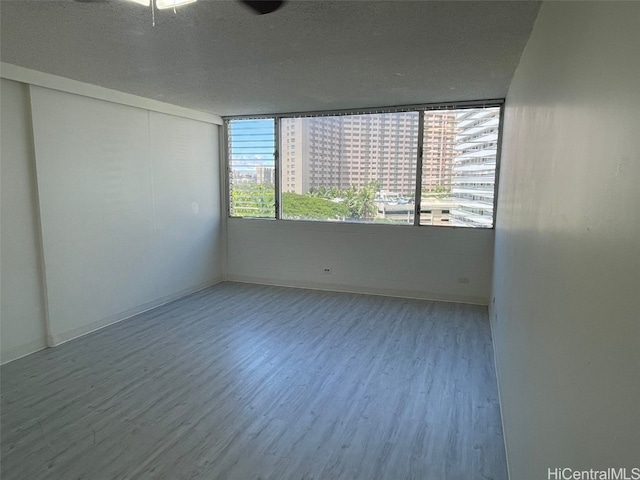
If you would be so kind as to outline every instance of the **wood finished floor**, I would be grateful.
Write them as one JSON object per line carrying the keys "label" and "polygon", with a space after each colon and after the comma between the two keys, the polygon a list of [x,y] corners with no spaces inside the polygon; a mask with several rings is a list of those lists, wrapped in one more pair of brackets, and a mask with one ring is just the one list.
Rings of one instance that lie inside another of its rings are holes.
{"label": "wood finished floor", "polygon": [[389,479],[462,480],[507,478],[490,331],[486,307],[231,283],[224,283],[60,346],[37,353],[1,367],[1,476],[2,480],[74,479],[279,479],[294,480]]}

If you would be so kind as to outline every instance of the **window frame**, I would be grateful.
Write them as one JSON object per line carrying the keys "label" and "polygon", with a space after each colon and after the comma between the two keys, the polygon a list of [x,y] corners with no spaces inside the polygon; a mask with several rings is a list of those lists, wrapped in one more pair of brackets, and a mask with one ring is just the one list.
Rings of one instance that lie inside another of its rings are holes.
{"label": "window frame", "polygon": [[[495,230],[498,213],[497,209],[505,106],[505,98],[487,100],[434,103],[387,107],[372,107],[366,108],[267,114],[224,116],[222,130],[225,179],[225,196],[227,218],[239,219],[296,222],[310,222],[324,224],[335,224],[326,220],[290,219],[282,218],[282,157],[281,153],[282,119],[293,118],[394,113],[418,112],[418,143],[416,163],[414,196],[414,216],[412,224],[389,223],[380,224],[385,226],[424,227],[443,227],[449,229],[480,230]],[[423,163],[424,159],[424,112],[450,110],[472,109],[474,108],[499,108],[497,132],[493,198],[493,208],[492,223],[490,227],[451,225],[420,225]],[[251,120],[254,119],[272,119],[274,123],[274,159],[275,217],[245,217],[232,215],[230,201],[231,189],[230,178],[231,172],[229,130],[229,122],[236,120]],[[356,225],[379,225],[373,222],[358,222],[346,220],[337,223]]]}

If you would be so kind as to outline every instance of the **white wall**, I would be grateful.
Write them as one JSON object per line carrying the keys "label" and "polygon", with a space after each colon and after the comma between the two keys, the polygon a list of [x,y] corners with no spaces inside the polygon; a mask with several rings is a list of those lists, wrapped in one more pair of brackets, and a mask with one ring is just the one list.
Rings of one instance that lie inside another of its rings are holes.
{"label": "white wall", "polygon": [[29,108],[28,87],[23,84],[0,78],[0,167],[0,219],[0,359],[2,363],[36,351],[45,347],[45,313],[39,225],[38,224],[35,167]]}
{"label": "white wall", "polygon": [[218,151],[218,126],[39,87],[31,87],[31,97],[47,294],[50,343],[56,344],[186,293],[222,280]]}
{"label": "white wall", "polygon": [[60,91],[2,80],[2,359],[3,363],[45,346],[54,345],[224,279],[223,232],[221,218],[218,125]]}
{"label": "white wall", "polygon": [[[486,304],[488,300],[491,281],[493,230],[459,229],[440,227],[421,227],[382,225],[365,225],[243,219],[227,219],[228,238],[227,255],[229,280],[323,289]],[[330,268],[331,274],[325,274],[323,268]]]}
{"label": "white wall", "polygon": [[633,2],[550,2],[543,5],[507,96],[494,266],[492,324],[510,476],[512,480],[547,479],[547,468],[568,467],[579,469],[639,466],[640,426],[640,168],[640,4]]}

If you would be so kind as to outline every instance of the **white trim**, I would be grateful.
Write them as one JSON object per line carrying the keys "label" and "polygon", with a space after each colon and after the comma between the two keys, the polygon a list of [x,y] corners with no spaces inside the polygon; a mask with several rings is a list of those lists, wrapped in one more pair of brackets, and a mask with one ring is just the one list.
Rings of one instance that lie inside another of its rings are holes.
{"label": "white trim", "polygon": [[220,276],[217,277],[205,283],[188,288],[167,296],[162,297],[145,304],[138,306],[124,312],[94,322],[57,335],[47,334],[47,342],[50,347],[56,347],[62,344],[88,334],[128,319],[184,297],[213,286],[225,280]]}
{"label": "white trim", "polygon": [[222,126],[223,121],[220,116],[200,111],[190,109],[102,87],[26,68],[3,62],[0,62],[0,77],[6,79],[37,86],[61,91],[110,102],[144,109]]}
{"label": "white trim", "polygon": [[423,300],[432,301],[487,306],[487,301],[486,297],[451,294],[446,294],[390,288],[381,288],[356,285],[336,284],[334,283],[328,284],[310,281],[298,280],[294,281],[280,280],[275,280],[263,277],[228,274],[227,281],[230,282],[265,285],[292,288],[359,294]]}
{"label": "white trim", "polygon": [[25,345],[3,349],[1,361],[3,366],[4,365],[47,348],[54,348],[62,344],[88,334],[143,313],[197,292],[213,286],[224,281],[222,277],[216,277],[210,281],[200,285],[182,290],[171,295],[163,297],[151,302],[114,316],[74,330],[62,334],[58,336],[47,335],[48,346],[44,341],[37,341],[31,342]]}
{"label": "white trim", "polygon": [[500,382],[499,365],[497,354],[496,345],[495,327],[494,323],[497,318],[497,314],[495,311],[495,295],[492,288],[490,299],[488,306],[489,321],[492,343],[494,369],[496,380],[498,396],[498,404],[500,408],[500,414],[503,437],[503,442],[507,472],[507,480],[511,480],[511,470],[509,462],[509,458],[510,458],[508,450],[507,433],[505,426],[505,420],[502,396],[502,391]]}
{"label": "white trim", "polygon": [[0,361],[2,365],[4,365],[47,348],[45,344],[44,340],[36,340],[26,344],[8,347],[4,347],[0,356]]}

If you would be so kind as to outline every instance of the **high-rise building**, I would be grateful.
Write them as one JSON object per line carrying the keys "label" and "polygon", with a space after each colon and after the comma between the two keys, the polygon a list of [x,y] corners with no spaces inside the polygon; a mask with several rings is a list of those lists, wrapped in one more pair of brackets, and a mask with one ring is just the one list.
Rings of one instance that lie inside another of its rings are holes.
{"label": "high-rise building", "polygon": [[465,226],[488,227],[493,226],[493,213],[497,147],[500,109],[496,108],[459,110],[456,114],[457,128],[456,132],[452,173],[452,198],[457,204],[457,208],[451,211],[451,224]]}
{"label": "high-rise building", "polygon": [[412,196],[415,188],[415,181],[419,114],[415,112],[378,114],[333,116],[282,119],[281,130],[282,183],[284,191],[304,194],[317,187],[335,188],[343,190],[353,186],[362,186],[376,181],[380,190],[403,196]]}
{"label": "high-rise building", "polygon": [[275,168],[270,166],[259,166],[261,165],[255,167],[256,177],[256,184],[261,185],[274,185],[275,181]]}
{"label": "high-rise building", "polygon": [[308,134],[303,134],[303,129],[308,128],[302,118],[286,118],[281,121],[281,142],[280,146],[281,166],[281,187],[283,192],[292,192],[301,194],[309,192],[309,179],[307,162],[303,160],[307,155]]}
{"label": "high-rise building", "polygon": [[456,111],[439,110],[425,112],[423,136],[422,188],[422,194],[437,193],[449,193],[451,189],[452,164],[456,134]]}

